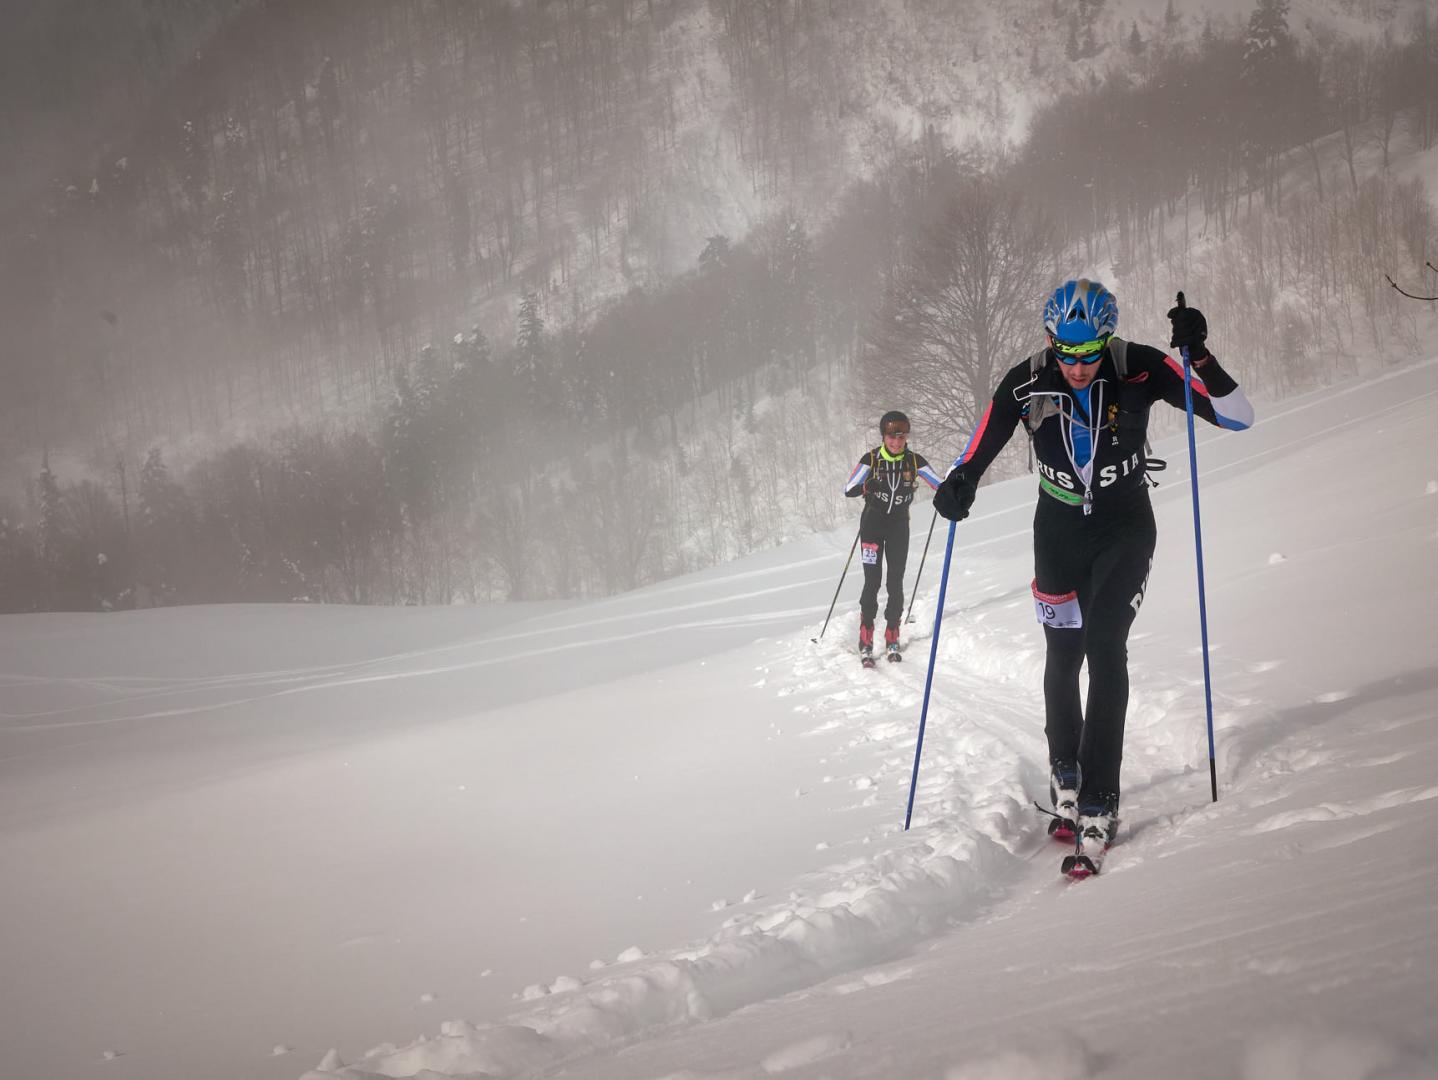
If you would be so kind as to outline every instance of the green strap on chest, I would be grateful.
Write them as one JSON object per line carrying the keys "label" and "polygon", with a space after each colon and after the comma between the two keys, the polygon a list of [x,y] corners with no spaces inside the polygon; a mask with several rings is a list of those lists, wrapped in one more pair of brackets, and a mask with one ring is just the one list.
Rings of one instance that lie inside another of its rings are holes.
{"label": "green strap on chest", "polygon": [[1042,491],[1062,502],[1069,505],[1080,505],[1084,502],[1082,496],[1070,491],[1063,489],[1046,478],[1040,476],[1040,487]]}

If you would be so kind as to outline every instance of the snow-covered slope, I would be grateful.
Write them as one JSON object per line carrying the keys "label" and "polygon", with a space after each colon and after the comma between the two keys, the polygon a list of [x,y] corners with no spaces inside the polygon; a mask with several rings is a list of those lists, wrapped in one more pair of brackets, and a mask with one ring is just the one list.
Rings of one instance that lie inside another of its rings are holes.
{"label": "snow-covered slope", "polygon": [[[295,1077],[320,1064],[320,1076],[811,1077],[1414,1077],[1438,1075],[1438,945],[1430,919],[1438,866],[1424,828],[1438,796],[1438,676],[1429,611],[1438,592],[1438,475],[1426,450],[1438,408],[1438,360],[1383,379],[1264,409],[1253,432],[1200,438],[1221,801],[1209,803],[1189,502],[1182,440],[1158,447],[1173,463],[1155,497],[1161,529],[1156,569],[1130,648],[1133,677],[1121,839],[1100,879],[1069,886],[1028,802],[1044,793],[1039,637],[1027,593],[1032,479],[989,487],[958,532],[913,830],[901,832],[944,536],[935,532],[905,664],[863,672],[853,654],[855,577],[822,643],[813,645],[853,534],[846,530],[598,604],[512,609],[219,608],[0,619],[0,1074],[33,1077]],[[913,568],[929,515],[918,511]]]}

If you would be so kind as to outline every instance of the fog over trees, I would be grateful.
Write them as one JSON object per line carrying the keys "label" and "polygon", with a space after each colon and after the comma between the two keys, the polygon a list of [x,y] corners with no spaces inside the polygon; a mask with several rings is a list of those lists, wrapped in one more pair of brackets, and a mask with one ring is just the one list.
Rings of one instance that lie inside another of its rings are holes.
{"label": "fog over trees", "polygon": [[[1146,20],[1107,11],[1104,0],[994,5],[980,29],[937,0],[882,6],[864,0],[324,1],[211,5],[132,0],[7,13],[10,96],[0,120],[7,161],[0,249],[0,462],[0,611],[73,610],[237,600],[416,603],[607,594],[712,564],[845,519],[839,486],[884,408],[910,411],[918,449],[939,464],[953,458],[1001,372],[1038,346],[1041,298],[1064,276],[1098,272],[1119,296],[1124,335],[1161,344],[1175,286],[1208,311],[1214,346],[1253,392],[1278,396],[1332,383],[1368,365],[1398,363],[1432,338],[1434,311],[1390,289],[1385,273],[1431,295],[1438,229],[1429,197],[1391,163],[1438,140],[1438,20],[1426,5],[1389,5],[1402,19],[1347,38],[1321,26],[1300,33],[1287,0],[1259,0],[1246,19],[1228,24],[1181,0]],[[899,99],[918,123],[886,120]],[[1021,444],[995,474],[1024,467]]]}

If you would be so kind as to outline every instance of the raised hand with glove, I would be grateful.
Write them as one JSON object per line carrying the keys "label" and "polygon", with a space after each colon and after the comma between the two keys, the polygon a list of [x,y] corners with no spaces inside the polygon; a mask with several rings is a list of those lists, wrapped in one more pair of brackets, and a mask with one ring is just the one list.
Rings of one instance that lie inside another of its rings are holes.
{"label": "raised hand with glove", "polygon": [[1178,292],[1176,305],[1166,313],[1172,325],[1170,347],[1187,350],[1187,357],[1194,366],[1201,366],[1210,356],[1205,343],[1208,330],[1206,320],[1200,310],[1186,306],[1183,292]]}
{"label": "raised hand with glove", "polygon": [[951,471],[935,492],[933,499],[933,506],[938,513],[948,520],[957,522],[965,519],[968,515],[975,498],[977,485],[960,470],[956,469]]}

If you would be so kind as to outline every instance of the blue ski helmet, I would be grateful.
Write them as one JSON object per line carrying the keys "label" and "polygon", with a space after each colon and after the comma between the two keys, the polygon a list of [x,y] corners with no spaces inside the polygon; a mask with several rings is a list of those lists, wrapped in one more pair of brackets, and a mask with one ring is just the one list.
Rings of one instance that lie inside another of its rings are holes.
{"label": "blue ski helmet", "polygon": [[1117,329],[1118,307],[1114,296],[1100,283],[1086,279],[1070,280],[1059,286],[1046,302],[1043,315],[1045,329],[1058,342],[1076,344],[1104,340]]}

